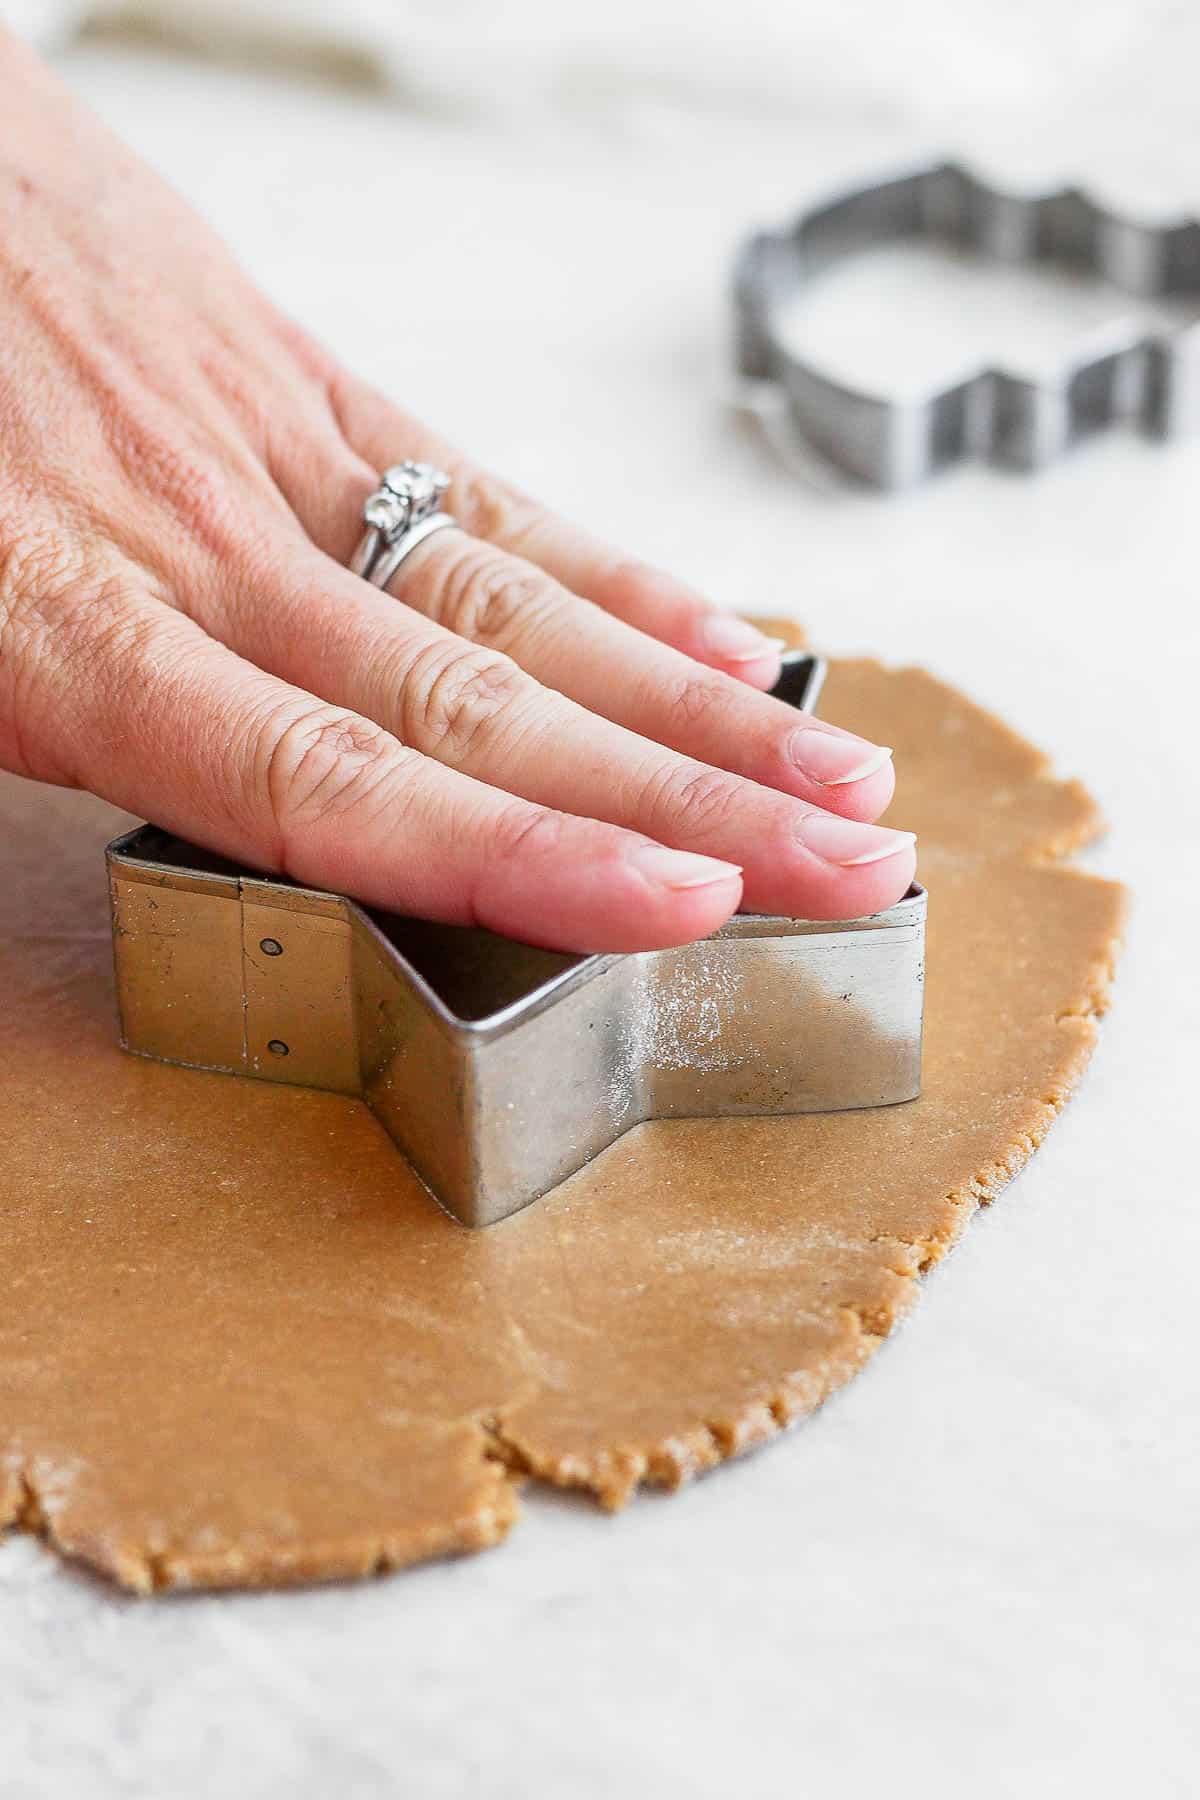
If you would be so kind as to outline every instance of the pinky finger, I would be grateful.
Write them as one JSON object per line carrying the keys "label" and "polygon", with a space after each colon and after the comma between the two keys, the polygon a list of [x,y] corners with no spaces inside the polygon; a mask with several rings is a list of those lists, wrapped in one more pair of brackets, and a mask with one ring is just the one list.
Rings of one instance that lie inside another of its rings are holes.
{"label": "pinky finger", "polygon": [[583,529],[525,498],[490,476],[468,469],[455,476],[456,503],[473,533],[535,563],[565,587],[626,624],[704,664],[765,691],[779,679],[782,640],[768,636],[747,620],[722,610],[677,578],[612,549]]}
{"label": "pinky finger", "polygon": [[339,420],[349,444],[369,464],[381,468],[396,460],[399,452],[427,457],[452,473],[449,507],[469,533],[537,564],[562,585],[617,618],[702,663],[766,690],[779,680],[781,644],[741,618],[721,610],[683,582],[622,553],[460,455],[427,428],[411,420],[367,384],[348,378],[339,390]]}

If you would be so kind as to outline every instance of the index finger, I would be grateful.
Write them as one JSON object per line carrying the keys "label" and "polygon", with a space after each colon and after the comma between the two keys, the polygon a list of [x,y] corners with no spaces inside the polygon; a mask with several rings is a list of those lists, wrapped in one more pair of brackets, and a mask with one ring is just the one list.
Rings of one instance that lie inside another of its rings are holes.
{"label": "index finger", "polygon": [[28,717],[50,717],[63,777],[206,847],[248,863],[391,910],[459,924],[478,924],[515,938],[567,951],[639,950],[686,942],[710,934],[734,912],[742,893],[740,869],[724,861],[670,849],[637,832],[530,803],[443,765],[400,742],[372,721],[268,674],[209,636],[187,616],[131,589],[106,607],[106,627],[89,640],[88,680],[66,679],[58,639],[33,656],[25,685]]}

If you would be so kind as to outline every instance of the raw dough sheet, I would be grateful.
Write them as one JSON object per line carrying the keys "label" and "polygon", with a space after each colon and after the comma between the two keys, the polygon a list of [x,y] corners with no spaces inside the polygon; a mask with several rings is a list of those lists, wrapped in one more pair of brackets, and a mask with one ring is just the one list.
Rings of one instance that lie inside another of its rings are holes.
{"label": "raw dough sheet", "polygon": [[904,780],[895,822],[918,830],[930,908],[925,1089],[918,1103],[869,1113],[643,1125],[535,1208],[485,1233],[469,1233],[438,1212],[360,1102],[141,1062],[117,1048],[102,845],[128,822],[101,802],[0,777],[0,822],[7,876],[0,893],[0,1138],[3,1142],[0,1340],[0,1514],[136,1589],[268,1583],[357,1574],[497,1542],[514,1522],[521,1474],[586,1489],[616,1507],[643,1481],[669,1485],[775,1434],[856,1373],[918,1297],[919,1279],[1033,1152],[1085,1068],[1104,1001],[1124,905],[1121,888],[1060,865],[1099,828],[1095,806],[1079,785],[1052,780],[1038,751],[930,675],[864,661],[834,665],[822,710],[896,749]]}

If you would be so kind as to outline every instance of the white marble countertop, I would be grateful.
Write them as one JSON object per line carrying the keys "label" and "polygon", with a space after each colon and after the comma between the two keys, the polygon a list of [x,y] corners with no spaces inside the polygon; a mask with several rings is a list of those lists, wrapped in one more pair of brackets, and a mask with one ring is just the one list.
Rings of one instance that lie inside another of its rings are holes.
{"label": "white marble countertop", "polygon": [[[1196,755],[1200,444],[1164,450],[1123,434],[1095,444],[1035,481],[968,468],[902,500],[788,476],[726,410],[724,267],[733,240],[836,178],[929,148],[902,109],[834,102],[795,120],[700,119],[662,104],[535,120],[459,118],[164,57],[97,46],[65,57],[68,76],[227,233],[272,293],[415,406],[536,491],[747,608],[795,613],[827,647],[922,661],[1003,713],[1100,794],[1114,826],[1094,863],[1134,882],[1138,906],[1113,1008],[1087,1082],[1029,1169],[932,1278],[917,1313],[862,1377],[802,1429],[671,1499],[643,1498],[615,1521],[569,1500],[537,1497],[500,1551],[355,1588],[133,1603],[15,1538],[0,1546],[0,1792],[6,1800],[420,1795],[421,1800],[921,1794],[925,1799],[1196,1794],[1200,1481],[1195,1088],[1200,1000],[1192,938],[1200,880]],[[1023,128],[1019,110],[992,111],[955,143],[1033,175],[1075,172],[1163,203],[1200,203],[1200,139],[1165,135],[1144,88],[1128,105]],[[1018,333],[1078,302],[1063,288],[1014,293],[1008,322],[982,313],[961,285],[894,271],[925,341],[978,327]],[[408,232],[373,244],[367,228],[402,203]]]}

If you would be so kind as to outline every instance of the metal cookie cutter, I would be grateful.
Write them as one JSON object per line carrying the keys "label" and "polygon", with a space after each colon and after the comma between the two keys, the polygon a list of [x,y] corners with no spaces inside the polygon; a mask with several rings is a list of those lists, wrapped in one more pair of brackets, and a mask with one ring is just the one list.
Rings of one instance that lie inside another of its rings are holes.
{"label": "metal cookie cutter", "polygon": [[[920,1083],[925,895],[918,887],[888,912],[840,924],[740,914],[710,939],[678,948],[632,955],[569,956],[521,945],[492,934],[370,911],[345,898],[251,873],[147,825],[113,842],[108,851],[117,982],[124,1048],[168,1062],[362,1096],[436,1199],[465,1225],[488,1226],[535,1200],[637,1124],[650,1119],[808,1112],[892,1104],[916,1097]],[[812,702],[823,671],[818,659],[792,654],[776,693],[798,705]]]}
{"label": "metal cookie cutter", "polygon": [[907,487],[957,459],[979,455],[1020,470],[1038,469],[1077,439],[1121,419],[1136,419],[1148,433],[1165,438],[1193,430],[1200,420],[1200,318],[1149,335],[1132,324],[1116,328],[1101,352],[1042,382],[1000,369],[982,368],[942,389],[908,401],[852,389],[790,351],[777,328],[781,305],[794,291],[848,254],[904,238],[926,237],[1002,261],[1051,261],[1074,265],[1138,297],[1200,299],[1200,222],[1189,219],[1161,227],[1118,218],[1077,188],[1024,196],[995,189],[959,165],[942,163],[859,188],[803,214],[786,230],[756,234],[744,245],[736,265],[734,283],[739,369],[744,378],[779,384],[794,427],[840,468],[880,488]]}

